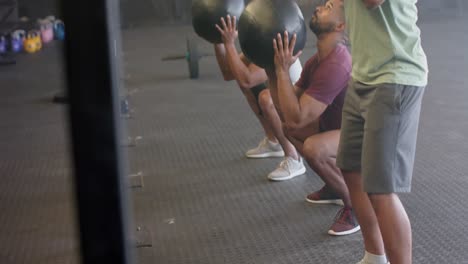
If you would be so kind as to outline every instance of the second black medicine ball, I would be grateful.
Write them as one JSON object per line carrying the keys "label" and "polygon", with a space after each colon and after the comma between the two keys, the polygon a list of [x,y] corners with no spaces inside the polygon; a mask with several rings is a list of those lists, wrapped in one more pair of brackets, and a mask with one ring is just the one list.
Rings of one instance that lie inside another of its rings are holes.
{"label": "second black medicine ball", "polygon": [[291,39],[294,33],[297,35],[296,45],[294,50],[294,54],[303,49],[306,41],[306,27],[303,15],[298,5],[293,0],[254,0],[246,6],[239,20],[238,28],[240,45],[244,55],[255,64],[263,68],[270,68],[274,67],[274,57],[273,40],[279,33],[283,34],[286,29]]}
{"label": "second black medicine ball", "polygon": [[228,14],[234,17],[235,15],[238,20],[245,6],[244,0],[193,0],[192,5],[192,24],[195,31],[202,38],[212,43],[222,43],[220,32],[216,29],[215,24],[221,25],[220,19],[222,17],[226,18]]}

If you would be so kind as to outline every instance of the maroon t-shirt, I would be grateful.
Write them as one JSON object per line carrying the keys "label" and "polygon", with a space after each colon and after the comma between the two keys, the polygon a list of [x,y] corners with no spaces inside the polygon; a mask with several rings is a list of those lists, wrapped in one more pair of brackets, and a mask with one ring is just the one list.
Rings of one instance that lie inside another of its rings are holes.
{"label": "maroon t-shirt", "polygon": [[315,99],[327,105],[328,105],[324,112],[321,114],[319,122],[321,131],[326,131],[340,129],[341,125],[342,108],[348,82],[351,77],[351,56],[346,46],[342,45],[338,45],[330,54],[319,62],[317,53],[311,58],[305,64],[299,80],[295,85],[301,89],[305,90],[304,92]]}

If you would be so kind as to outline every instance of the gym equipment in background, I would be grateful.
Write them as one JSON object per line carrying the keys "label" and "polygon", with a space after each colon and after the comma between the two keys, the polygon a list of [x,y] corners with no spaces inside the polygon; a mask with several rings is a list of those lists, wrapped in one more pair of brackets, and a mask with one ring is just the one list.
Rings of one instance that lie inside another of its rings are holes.
{"label": "gym equipment in background", "polygon": [[64,23],[60,20],[55,20],[53,23],[53,28],[54,38],[57,40],[64,40],[65,38],[65,27]]}
{"label": "gym equipment in background", "polygon": [[44,19],[46,20],[40,20],[39,22],[41,37],[43,43],[47,43],[51,42],[54,38],[53,22],[48,19]]}
{"label": "gym equipment in background", "polygon": [[42,44],[39,31],[35,30],[32,30],[28,32],[24,41],[24,48],[26,52],[30,53],[34,53],[42,49]]}
{"label": "gym equipment in background", "polygon": [[209,56],[215,56],[212,54],[202,54],[198,51],[198,47],[197,42],[193,39],[187,39],[187,50],[186,54],[182,55],[177,55],[167,56],[162,58],[163,61],[180,60],[186,60],[188,64],[189,75],[190,79],[197,79],[199,76],[199,60],[204,57]]}

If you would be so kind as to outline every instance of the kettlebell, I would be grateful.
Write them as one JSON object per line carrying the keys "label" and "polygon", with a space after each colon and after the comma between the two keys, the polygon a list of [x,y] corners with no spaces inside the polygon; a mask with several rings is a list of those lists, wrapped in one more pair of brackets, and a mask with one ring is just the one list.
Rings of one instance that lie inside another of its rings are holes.
{"label": "kettlebell", "polygon": [[55,39],[60,40],[64,40],[65,36],[65,27],[64,23],[60,20],[55,20],[53,26],[53,30]]}
{"label": "kettlebell", "polygon": [[24,47],[25,51],[29,53],[33,53],[39,51],[42,47],[42,43],[41,41],[39,32],[35,30],[30,30],[26,36],[24,43]]}
{"label": "kettlebell", "polygon": [[48,43],[52,41],[54,37],[53,23],[46,19],[47,20],[42,20],[38,23],[40,23],[40,28],[41,38],[43,43]]}
{"label": "kettlebell", "polygon": [[21,29],[18,29],[11,33],[12,38],[17,38],[22,40],[23,42],[26,36],[26,31]]}
{"label": "kettlebell", "polygon": [[7,42],[5,36],[1,35],[0,38],[0,54],[3,54],[7,52]]}
{"label": "kettlebell", "polygon": [[17,53],[21,51],[22,49],[22,44],[20,39],[11,37],[10,47],[13,52]]}
{"label": "kettlebell", "polygon": [[15,31],[11,33],[11,47],[12,51],[17,52],[19,52],[23,50],[24,43],[25,37],[26,34],[24,30],[18,29],[20,30],[15,30]]}

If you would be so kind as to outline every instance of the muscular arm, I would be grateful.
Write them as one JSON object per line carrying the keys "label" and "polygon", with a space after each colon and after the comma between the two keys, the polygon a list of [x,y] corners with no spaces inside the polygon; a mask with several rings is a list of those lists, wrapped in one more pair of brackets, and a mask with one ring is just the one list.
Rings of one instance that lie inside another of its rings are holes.
{"label": "muscular arm", "polygon": [[303,94],[298,98],[298,88],[293,86],[288,73],[280,69],[277,73],[278,98],[281,110],[283,113],[286,125],[288,128],[293,130],[302,128],[317,120],[322,113],[326,109],[327,105],[306,94]]}
{"label": "muscular arm", "polygon": [[214,44],[215,53],[218,64],[221,71],[223,75],[224,80],[227,81],[236,80],[241,88],[245,89],[249,89],[266,81],[267,79],[266,75],[263,69],[249,62],[242,54],[238,54],[237,50],[234,45],[224,44]]}
{"label": "muscular arm", "polygon": [[367,8],[370,9],[374,9],[378,7],[384,3],[386,1],[384,0],[362,0]]}
{"label": "muscular arm", "polygon": [[217,62],[222,73],[223,77],[225,81],[229,81],[234,79],[234,77],[230,70],[226,60],[226,53],[224,44],[220,43],[222,44],[214,44],[214,48],[217,61]]}
{"label": "muscular arm", "polygon": [[237,21],[235,16],[226,15],[226,20],[223,16],[220,20],[221,26],[217,24],[215,26],[222,36],[224,51],[223,53],[220,47],[217,54],[218,62],[225,78],[225,80],[230,80],[235,79],[242,90],[249,89],[266,81],[267,79],[265,71],[259,67],[251,63],[245,58],[243,54],[239,54],[235,46],[235,41],[238,37],[238,33],[236,25]]}
{"label": "muscular arm", "polygon": [[234,44],[225,44],[226,56],[226,61],[233,76],[236,80],[241,88],[245,89],[249,89],[266,81],[267,77],[265,71],[261,68],[251,63],[247,62],[243,55],[239,55],[236,48]]}

